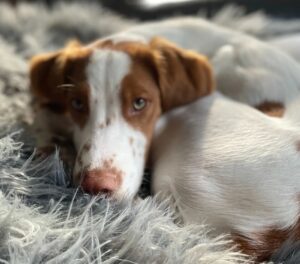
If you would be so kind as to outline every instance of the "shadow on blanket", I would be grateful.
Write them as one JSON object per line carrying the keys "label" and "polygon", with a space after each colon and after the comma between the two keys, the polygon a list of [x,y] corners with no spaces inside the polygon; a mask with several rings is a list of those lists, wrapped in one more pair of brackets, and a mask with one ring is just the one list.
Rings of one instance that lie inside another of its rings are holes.
{"label": "shadow on blanket", "polygon": [[[85,42],[115,32],[135,23],[119,17],[102,9],[94,4],[74,3],[72,4],[59,4],[49,10],[41,5],[33,4],[21,4],[16,11],[4,4],[0,4],[0,55],[1,59],[0,70],[0,263],[146,263],[217,263],[222,264],[249,263],[243,256],[233,251],[226,237],[211,238],[208,228],[202,225],[188,226],[175,225],[174,211],[166,204],[158,204],[154,198],[140,199],[131,204],[111,204],[100,198],[92,197],[75,189],[67,188],[69,180],[68,173],[56,154],[44,160],[34,159],[34,140],[25,123],[31,121],[30,100],[28,93],[27,58],[36,53],[61,47],[68,38],[78,38]],[[292,245],[288,245],[274,257],[274,261],[290,258],[292,263],[300,259],[299,255],[291,256],[294,249]],[[227,10],[215,18],[220,22],[226,21],[233,27],[237,26],[226,17],[226,12],[232,17],[233,12]],[[262,28],[255,33],[262,34]],[[247,18],[239,17],[246,22]]]}

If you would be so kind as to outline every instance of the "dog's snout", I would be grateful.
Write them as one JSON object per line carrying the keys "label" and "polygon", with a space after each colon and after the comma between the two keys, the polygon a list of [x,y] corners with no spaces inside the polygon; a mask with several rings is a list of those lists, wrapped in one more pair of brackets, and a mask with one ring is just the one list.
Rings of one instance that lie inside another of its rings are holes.
{"label": "dog's snout", "polygon": [[83,173],[83,180],[81,184],[82,189],[86,192],[95,195],[100,194],[104,194],[110,196],[118,190],[120,186],[121,181],[121,177],[119,174],[112,171],[106,170],[92,170],[88,171],[88,170]]}

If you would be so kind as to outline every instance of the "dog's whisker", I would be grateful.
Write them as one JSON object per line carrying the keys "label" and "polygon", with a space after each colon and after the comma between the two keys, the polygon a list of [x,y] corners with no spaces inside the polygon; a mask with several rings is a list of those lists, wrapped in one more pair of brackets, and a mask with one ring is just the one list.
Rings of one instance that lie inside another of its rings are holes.
{"label": "dog's whisker", "polygon": [[75,88],[75,85],[73,84],[60,84],[62,85],[58,85],[57,88],[61,89],[61,90],[70,92],[71,91]]}

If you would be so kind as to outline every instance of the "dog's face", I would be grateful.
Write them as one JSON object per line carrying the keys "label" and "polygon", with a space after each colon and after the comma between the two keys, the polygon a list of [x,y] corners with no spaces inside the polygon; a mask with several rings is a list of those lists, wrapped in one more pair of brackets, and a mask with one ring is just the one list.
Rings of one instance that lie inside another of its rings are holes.
{"label": "dog's face", "polygon": [[57,114],[69,117],[73,124],[73,140],[77,151],[77,155],[73,178],[73,182],[92,194],[105,193],[115,199],[132,198],[137,192],[142,180],[143,171],[155,124],[161,113],[182,105],[190,103],[200,97],[209,94],[212,90],[214,85],[211,68],[205,57],[189,51],[182,50],[170,43],[159,38],[155,38],[148,44],[143,44],[136,42],[126,42],[114,43],[110,40],[100,41],[88,46],[82,46],[78,43],[71,43],[63,50],[53,53],[34,57],[31,64],[31,90],[41,107],[45,107]]}

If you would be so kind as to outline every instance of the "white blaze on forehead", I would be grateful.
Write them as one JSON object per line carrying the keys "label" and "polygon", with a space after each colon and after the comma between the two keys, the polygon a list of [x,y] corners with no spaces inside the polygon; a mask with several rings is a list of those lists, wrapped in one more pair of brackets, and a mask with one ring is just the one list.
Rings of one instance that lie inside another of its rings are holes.
{"label": "white blaze on forehead", "polygon": [[[75,131],[74,138],[75,144],[80,156],[80,165],[78,159],[75,168],[75,174],[78,174],[84,167],[89,170],[96,169],[107,169],[107,164],[122,175],[121,186],[116,195],[122,197],[127,196],[132,197],[137,191],[142,179],[145,159],[146,143],[146,138],[144,134],[132,127],[125,119],[122,114],[122,104],[120,96],[122,79],[129,73],[131,66],[131,59],[126,53],[118,51],[98,49],[91,56],[87,69],[87,79],[90,89],[89,106],[90,110],[89,117],[85,126],[81,131],[78,127]],[[83,146],[88,144],[89,146],[85,151]]]}
{"label": "white blaze on forehead", "polygon": [[94,51],[90,59],[87,69],[87,76],[90,88],[91,88],[91,97],[102,99],[102,101],[105,100],[105,96],[110,96],[114,95],[119,92],[123,78],[129,73],[132,61],[128,54],[120,51],[116,51],[107,49],[99,49]]}

